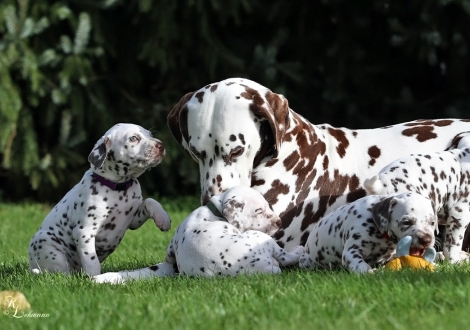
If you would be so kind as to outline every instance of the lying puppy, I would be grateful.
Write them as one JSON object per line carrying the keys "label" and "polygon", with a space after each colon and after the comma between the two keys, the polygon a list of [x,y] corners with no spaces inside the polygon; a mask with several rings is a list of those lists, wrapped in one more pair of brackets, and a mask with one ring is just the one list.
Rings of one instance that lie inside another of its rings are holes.
{"label": "lying puppy", "polygon": [[[439,223],[446,226],[444,243],[442,247],[445,258],[454,263],[467,259],[469,255],[461,251],[466,228],[470,222],[470,201],[469,197],[470,173],[470,148],[465,148],[422,155],[418,154],[400,158],[385,167],[375,176],[364,181],[364,186],[369,194],[386,194],[410,191],[416,192],[431,199],[439,218]],[[463,139],[459,146],[467,142]]]}
{"label": "lying puppy", "polygon": [[157,166],[165,155],[165,150],[161,141],[152,137],[150,132],[137,125],[129,124],[117,124],[107,131],[105,135],[98,140],[88,158],[91,168],[84,175],[81,181],[71,189],[46,217],[38,232],[32,237],[29,247],[30,270],[35,273],[47,271],[68,273],[83,270],[90,276],[100,274],[101,270],[100,264],[113,252],[121,241],[127,229],[137,229],[150,217],[163,232],[170,228],[170,219],[159,203],[151,198],[143,200],[140,185],[136,178],[152,167]]}
{"label": "lying puppy", "polygon": [[271,210],[269,205],[260,193],[250,188],[243,186],[236,186],[221,194],[214,196],[206,206],[201,206],[191,213],[179,226],[167,249],[165,262],[151,267],[133,271],[126,271],[115,273],[107,273],[94,277],[95,282],[121,283],[128,279],[136,279],[157,276],[170,276],[175,274],[175,265],[182,275],[211,277],[217,275],[228,275],[235,276],[240,274],[263,273],[280,273],[279,264],[286,266],[296,264],[303,250],[301,246],[297,247],[290,253],[279,247],[269,235],[277,231],[281,224],[279,217]]}
{"label": "lying puppy", "polygon": [[410,255],[421,256],[428,247],[434,244],[434,231],[437,219],[430,200],[416,193],[410,192],[393,196],[382,196],[374,195],[364,197],[354,202],[340,207],[328,214],[315,225],[310,233],[305,247],[305,251],[300,258],[299,263],[300,267],[309,268],[322,268],[326,269],[343,267],[354,272],[361,273],[373,272],[373,266],[383,264],[390,260],[394,254],[397,242],[404,236],[412,236]]}

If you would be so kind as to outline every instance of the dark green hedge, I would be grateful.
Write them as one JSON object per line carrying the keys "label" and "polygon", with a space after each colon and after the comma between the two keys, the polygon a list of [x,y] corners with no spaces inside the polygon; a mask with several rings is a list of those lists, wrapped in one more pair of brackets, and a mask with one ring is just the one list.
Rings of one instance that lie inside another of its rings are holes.
{"label": "dark green hedge", "polygon": [[94,143],[109,127],[118,122],[133,122],[152,129],[167,146],[168,155],[160,166],[144,175],[143,185],[146,193],[165,195],[198,194],[198,168],[175,143],[166,125],[166,115],[184,93],[228,77],[241,76],[255,80],[286,96],[292,108],[315,123],[329,122],[333,125],[363,128],[385,125],[418,118],[469,117],[470,95],[470,2],[462,0],[421,1],[293,0],[252,1],[244,0],[100,0],[55,1],[51,0],[2,0],[0,6],[0,199],[15,200],[26,198],[55,201],[77,182],[88,165],[86,159]]}

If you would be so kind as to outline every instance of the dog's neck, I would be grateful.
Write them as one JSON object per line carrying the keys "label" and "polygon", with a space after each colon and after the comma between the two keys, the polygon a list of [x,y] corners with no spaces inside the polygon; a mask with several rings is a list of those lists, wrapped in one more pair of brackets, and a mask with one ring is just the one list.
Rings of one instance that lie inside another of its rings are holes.
{"label": "dog's neck", "polygon": [[224,221],[228,221],[225,217],[219,210],[215,204],[211,201],[209,199],[209,201],[206,205],[209,209],[215,216],[220,218],[224,220]]}
{"label": "dog's neck", "polygon": [[100,175],[95,172],[91,172],[91,176],[103,185],[106,186],[112,190],[117,191],[125,191],[129,189],[132,185],[134,180],[132,179],[122,182],[116,182],[108,179]]}

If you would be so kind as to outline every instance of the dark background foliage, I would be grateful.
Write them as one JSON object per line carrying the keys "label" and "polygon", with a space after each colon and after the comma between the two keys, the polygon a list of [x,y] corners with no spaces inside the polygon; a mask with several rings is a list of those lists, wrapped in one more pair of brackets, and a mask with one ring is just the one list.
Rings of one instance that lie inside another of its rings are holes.
{"label": "dark background foliage", "polygon": [[175,142],[166,125],[166,117],[171,108],[185,93],[226,78],[240,76],[254,80],[287,97],[291,107],[314,123],[323,123],[354,128],[372,128],[420,118],[467,117],[470,104],[470,2],[463,0],[418,1],[326,0],[270,0],[134,0],[3,0],[0,5],[0,200],[34,199],[55,202],[78,181],[88,166],[86,159],[93,145],[108,128],[119,122],[132,122],[152,129],[167,147],[167,157],[157,168],[144,174],[141,181],[145,194],[174,195],[198,194],[198,168]]}

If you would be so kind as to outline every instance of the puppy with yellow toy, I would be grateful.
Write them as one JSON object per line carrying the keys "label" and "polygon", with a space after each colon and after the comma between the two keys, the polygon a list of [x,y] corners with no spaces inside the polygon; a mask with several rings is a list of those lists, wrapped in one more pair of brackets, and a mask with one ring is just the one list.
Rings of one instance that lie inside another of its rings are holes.
{"label": "puppy with yellow toy", "polygon": [[427,248],[422,255],[415,255],[411,248],[412,238],[411,236],[405,236],[398,242],[396,250],[396,258],[388,262],[385,267],[392,270],[398,270],[406,268],[417,269],[426,269],[430,271],[434,271],[435,267],[434,263],[433,263],[436,257],[436,250],[432,247]]}

